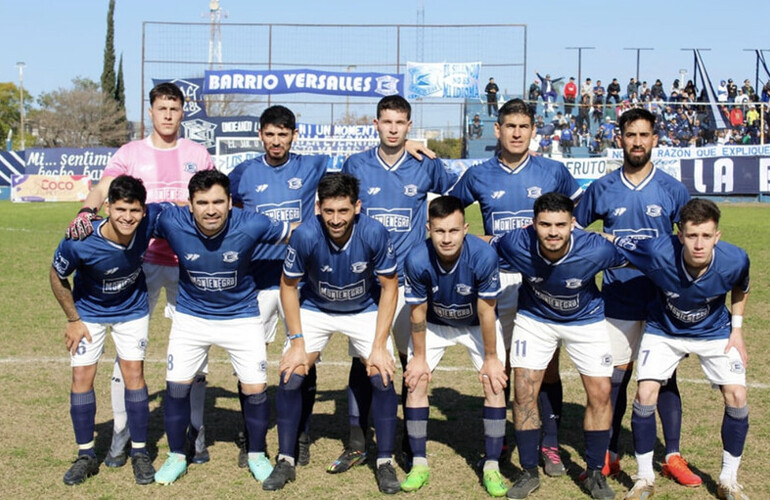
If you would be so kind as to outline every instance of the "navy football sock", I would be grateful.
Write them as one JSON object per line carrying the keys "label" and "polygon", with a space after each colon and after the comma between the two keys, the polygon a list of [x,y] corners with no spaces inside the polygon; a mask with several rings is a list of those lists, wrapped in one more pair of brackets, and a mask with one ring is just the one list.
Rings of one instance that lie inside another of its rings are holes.
{"label": "navy football sock", "polygon": [[666,454],[679,453],[680,449],[681,428],[682,422],[682,404],[676,378],[676,370],[665,385],[661,386],[658,399],[657,407],[662,426],[666,449]]}
{"label": "navy football sock", "polygon": [[93,447],[96,409],[95,394],[93,389],[87,392],[81,393],[71,392],[71,404],[70,411],[76,442],[80,446],[92,445],[89,447],[79,448],[79,455],[87,455],[95,457],[95,453]]}
{"label": "navy football sock", "polygon": [[137,446],[133,446],[133,443],[143,444],[147,441],[149,418],[149,409],[148,390],[146,386],[142,388],[134,390],[125,389],[125,405],[127,414],[128,424],[132,442],[131,455],[140,452],[146,452],[144,445]]}
{"label": "navy football sock", "polygon": [[372,411],[377,440],[378,454],[378,458],[391,458],[393,453],[396,423],[396,417],[398,406],[398,397],[395,392],[393,381],[391,379],[386,387],[383,383],[382,375],[377,375],[369,377],[373,388],[372,395]]}
{"label": "navy football sock", "polygon": [[185,454],[186,433],[190,423],[190,396],[191,384],[183,384],[167,381],[166,395],[163,401],[165,427],[169,448],[172,453]]}
{"label": "navy football sock", "polygon": [[279,442],[279,453],[289,457],[295,457],[295,449],[299,427],[299,422],[302,410],[302,395],[300,389],[303,383],[305,376],[294,374],[290,376],[288,383],[284,383],[284,379],[285,373],[281,373],[279,386],[276,398],[276,404],[277,422]]}

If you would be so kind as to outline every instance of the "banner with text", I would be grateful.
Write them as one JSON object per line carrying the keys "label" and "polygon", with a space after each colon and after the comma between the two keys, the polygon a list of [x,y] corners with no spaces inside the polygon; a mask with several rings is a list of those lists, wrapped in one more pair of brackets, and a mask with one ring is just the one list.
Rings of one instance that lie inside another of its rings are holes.
{"label": "banner with text", "polygon": [[329,95],[367,97],[380,97],[397,94],[403,94],[403,77],[397,74],[330,72],[307,69],[263,71],[233,69],[235,70],[205,70],[204,94],[265,94],[310,93]]}
{"label": "banner with text", "polygon": [[12,202],[45,202],[65,201],[72,202],[85,200],[91,187],[91,178],[85,175],[14,175],[12,179],[11,198]]}
{"label": "banner with text", "polygon": [[101,173],[112,156],[117,150],[117,148],[98,147],[100,148],[62,148],[40,149],[30,149],[26,151],[26,166],[24,171],[25,175],[84,175],[88,176],[93,180],[97,180],[101,177]]}
{"label": "banner with text", "polygon": [[479,74],[481,63],[425,63],[407,62],[407,99],[428,98],[479,98]]}

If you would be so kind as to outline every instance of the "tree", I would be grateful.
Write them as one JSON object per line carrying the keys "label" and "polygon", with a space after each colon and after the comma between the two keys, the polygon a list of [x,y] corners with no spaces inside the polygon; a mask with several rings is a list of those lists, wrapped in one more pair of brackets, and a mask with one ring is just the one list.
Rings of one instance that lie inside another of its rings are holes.
{"label": "tree", "polygon": [[97,82],[83,78],[75,78],[71,89],[61,88],[51,92],[41,94],[38,99],[40,110],[33,112],[29,121],[38,131],[38,142],[44,147],[72,147],[119,146],[127,142],[128,136],[124,111],[118,108],[118,104],[113,98],[102,93]]}
{"label": "tree", "polygon": [[107,31],[104,51],[103,68],[101,79],[101,88],[104,93],[114,99],[116,95],[115,55],[114,42],[114,16],[115,0],[110,0],[109,5],[107,19]]}
{"label": "tree", "polygon": [[125,110],[125,88],[123,70],[123,55],[121,54],[118,71],[116,87],[115,92],[115,98],[118,103],[120,109]]}
{"label": "tree", "polygon": [[434,151],[439,158],[454,159],[461,158],[461,150],[462,143],[461,139],[455,138],[447,138],[442,140],[430,139],[428,141],[428,147]]}
{"label": "tree", "polygon": [[[19,148],[21,144],[20,125],[20,114],[19,101],[20,95],[18,86],[11,82],[0,83],[0,142],[2,140],[3,150],[9,130],[13,130],[13,149]],[[33,97],[25,89],[24,94],[24,100],[25,114],[28,116],[30,112]],[[25,142],[28,146],[33,143],[33,138],[29,133],[29,126],[25,125],[27,132],[25,138]]]}

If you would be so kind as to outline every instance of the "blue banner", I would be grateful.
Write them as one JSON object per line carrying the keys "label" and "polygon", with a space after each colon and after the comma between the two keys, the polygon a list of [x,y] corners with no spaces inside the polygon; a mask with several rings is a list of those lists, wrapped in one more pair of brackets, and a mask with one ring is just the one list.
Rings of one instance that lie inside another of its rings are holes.
{"label": "blue banner", "polygon": [[307,69],[264,71],[236,70],[214,70],[205,72],[204,94],[265,94],[310,93],[341,96],[380,97],[397,94],[403,94],[403,83],[402,76],[396,74],[333,72],[318,71]]}
{"label": "blue banner", "polygon": [[736,157],[726,157],[691,159],[680,160],[681,180],[692,195],[713,195],[717,196],[770,194],[770,156],[758,157]]}
{"label": "blue banner", "polygon": [[173,80],[159,79],[153,79],[153,85],[155,86],[161,83],[169,82],[174,84],[179,87],[185,97],[185,100],[183,109],[185,118],[206,117],[207,115],[205,107],[205,102],[203,98],[203,78],[178,78]]}
{"label": "blue banner", "polygon": [[216,142],[216,137],[258,137],[259,123],[259,117],[253,116],[242,116],[238,117],[210,117],[190,119],[186,119],[182,121],[180,132],[180,136],[192,140],[201,144],[208,149],[210,154],[215,154]]}
{"label": "blue banner", "polygon": [[479,98],[479,74],[481,63],[419,63],[407,62],[408,87],[407,98],[410,99],[430,97],[443,98]]}
{"label": "blue banner", "polygon": [[14,175],[19,175],[24,173],[25,169],[24,156],[24,152],[6,151],[2,151],[0,154],[0,186],[10,186],[12,177]]}

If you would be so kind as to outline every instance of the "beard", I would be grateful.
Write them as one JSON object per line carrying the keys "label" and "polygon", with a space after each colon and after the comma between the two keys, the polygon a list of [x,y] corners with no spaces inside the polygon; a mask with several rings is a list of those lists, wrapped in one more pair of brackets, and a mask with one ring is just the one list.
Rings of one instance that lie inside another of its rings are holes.
{"label": "beard", "polygon": [[641,168],[648,164],[651,158],[652,150],[646,152],[640,157],[633,156],[624,150],[624,163],[630,167],[636,169]]}

